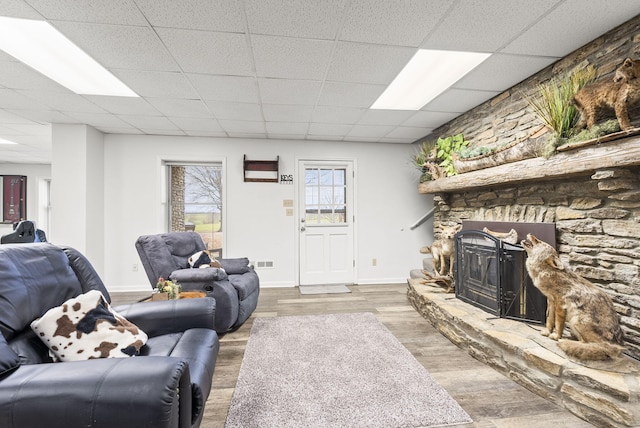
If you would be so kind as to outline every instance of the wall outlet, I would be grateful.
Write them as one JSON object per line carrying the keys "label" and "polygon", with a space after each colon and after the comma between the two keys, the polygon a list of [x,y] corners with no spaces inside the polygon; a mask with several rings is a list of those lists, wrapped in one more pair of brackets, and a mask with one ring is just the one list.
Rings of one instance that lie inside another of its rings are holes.
{"label": "wall outlet", "polygon": [[375,266],[373,267],[377,266],[377,260],[378,259],[374,258],[372,260],[372,266]]}
{"label": "wall outlet", "polygon": [[137,263],[133,263],[132,266],[132,270],[133,272],[137,272],[139,269],[139,267]]}

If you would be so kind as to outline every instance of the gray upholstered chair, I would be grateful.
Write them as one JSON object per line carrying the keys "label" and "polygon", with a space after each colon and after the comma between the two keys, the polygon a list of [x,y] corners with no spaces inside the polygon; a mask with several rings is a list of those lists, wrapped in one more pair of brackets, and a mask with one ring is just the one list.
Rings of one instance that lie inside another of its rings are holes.
{"label": "gray upholstered chair", "polygon": [[160,278],[170,279],[179,283],[184,291],[203,291],[216,300],[215,330],[220,334],[236,329],[246,321],[257,306],[259,293],[259,279],[247,258],[219,259],[222,269],[212,267],[201,269],[191,268],[188,263],[188,258],[197,252],[207,249],[201,237],[197,232],[172,232],[160,234],[139,236],[135,245],[150,283],[153,288]]}

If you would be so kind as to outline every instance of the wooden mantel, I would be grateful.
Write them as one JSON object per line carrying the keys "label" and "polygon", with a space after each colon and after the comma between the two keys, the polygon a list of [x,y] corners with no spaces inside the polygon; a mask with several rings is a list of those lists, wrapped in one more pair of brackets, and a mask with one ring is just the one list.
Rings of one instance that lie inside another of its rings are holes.
{"label": "wooden mantel", "polygon": [[558,153],[547,159],[539,157],[501,165],[426,182],[419,184],[418,190],[420,194],[452,193],[472,189],[482,188],[500,185],[506,185],[532,181],[553,180],[579,175],[589,175],[598,170],[616,167],[624,167],[640,165],[640,136],[634,136]]}

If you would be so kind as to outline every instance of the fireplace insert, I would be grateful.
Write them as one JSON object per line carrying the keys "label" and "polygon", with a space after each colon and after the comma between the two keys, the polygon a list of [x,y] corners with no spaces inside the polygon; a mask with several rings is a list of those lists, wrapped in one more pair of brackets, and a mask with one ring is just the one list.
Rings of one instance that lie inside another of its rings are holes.
{"label": "fireplace insert", "polygon": [[546,311],[546,298],[533,284],[526,270],[526,252],[519,244],[511,245],[480,230],[463,230],[455,236],[456,263],[455,268],[455,289],[456,297],[499,317],[508,318],[544,324]]}

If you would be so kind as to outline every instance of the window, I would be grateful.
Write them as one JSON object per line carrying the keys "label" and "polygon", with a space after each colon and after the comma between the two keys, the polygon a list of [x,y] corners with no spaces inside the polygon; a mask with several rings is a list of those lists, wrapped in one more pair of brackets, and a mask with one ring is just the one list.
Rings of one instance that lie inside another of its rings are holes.
{"label": "window", "polygon": [[305,224],[330,224],[334,225],[346,223],[346,168],[330,168],[314,167],[305,169],[305,181],[306,205]]}
{"label": "window", "polygon": [[208,249],[213,251],[216,257],[222,257],[223,238],[222,197],[222,164],[189,164],[167,163],[169,182],[169,193],[168,197],[169,205],[169,231],[194,231],[200,234]]}

